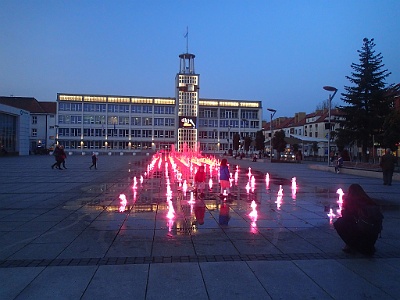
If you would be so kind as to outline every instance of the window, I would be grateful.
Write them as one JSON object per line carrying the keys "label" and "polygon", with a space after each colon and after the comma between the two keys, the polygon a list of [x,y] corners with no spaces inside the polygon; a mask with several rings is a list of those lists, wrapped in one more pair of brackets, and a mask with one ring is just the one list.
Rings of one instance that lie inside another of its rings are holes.
{"label": "window", "polygon": [[33,137],[37,137],[37,129],[36,128],[32,128],[31,135]]}
{"label": "window", "polygon": [[131,125],[138,126],[142,125],[141,124],[141,120],[143,120],[139,117],[132,117],[131,120]]}
{"label": "window", "polygon": [[165,121],[165,126],[175,126],[175,119],[173,118],[166,118]]}
{"label": "window", "polygon": [[82,122],[82,116],[73,116],[75,115],[71,116],[71,124],[81,124]]}
{"label": "window", "polygon": [[152,126],[152,118],[144,117],[143,119],[142,117],[142,122],[144,126]]}
{"label": "window", "polygon": [[32,116],[32,124],[37,124],[37,116]]}
{"label": "window", "polygon": [[164,118],[154,118],[154,126],[165,126]]}
{"label": "window", "polygon": [[143,137],[152,137],[152,130],[143,130]]}
{"label": "window", "polygon": [[134,138],[138,137],[141,137],[141,130],[131,130],[131,136],[132,138],[136,137]]}
{"label": "window", "polygon": [[71,103],[71,111],[82,111],[82,104],[80,103]]}

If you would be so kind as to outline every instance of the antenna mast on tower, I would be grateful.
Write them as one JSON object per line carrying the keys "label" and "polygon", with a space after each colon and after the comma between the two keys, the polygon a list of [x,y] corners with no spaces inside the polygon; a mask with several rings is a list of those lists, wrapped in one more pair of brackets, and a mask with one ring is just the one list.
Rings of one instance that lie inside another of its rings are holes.
{"label": "antenna mast on tower", "polygon": [[188,43],[189,39],[188,34],[188,28],[187,26],[187,31],[185,35],[184,34],[184,38],[186,38],[186,53],[189,53],[188,48]]}

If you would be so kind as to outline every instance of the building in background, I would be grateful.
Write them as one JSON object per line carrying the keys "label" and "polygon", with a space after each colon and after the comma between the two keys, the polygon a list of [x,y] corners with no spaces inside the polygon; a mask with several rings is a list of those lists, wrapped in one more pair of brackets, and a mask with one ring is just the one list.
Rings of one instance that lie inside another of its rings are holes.
{"label": "building in background", "polygon": [[248,134],[254,141],[257,131],[262,130],[262,106],[261,101],[206,99],[199,98],[199,74],[195,74],[194,65],[195,55],[186,53],[180,55],[180,69],[175,79],[176,87],[175,98],[163,97],[151,97],[57,93],[57,143],[61,144],[69,151],[79,151],[134,152],[141,151],[170,150],[174,147],[180,151],[184,150],[185,145],[189,149],[212,153],[224,153],[233,147],[232,139],[234,134],[239,133],[243,140]]}
{"label": "building in background", "polygon": [[1,145],[7,152],[14,153],[21,155],[27,155],[30,153],[34,153],[39,149],[49,149],[55,144],[56,122],[56,102],[40,102],[31,97],[0,97],[0,103],[2,106],[0,122],[0,133]]}

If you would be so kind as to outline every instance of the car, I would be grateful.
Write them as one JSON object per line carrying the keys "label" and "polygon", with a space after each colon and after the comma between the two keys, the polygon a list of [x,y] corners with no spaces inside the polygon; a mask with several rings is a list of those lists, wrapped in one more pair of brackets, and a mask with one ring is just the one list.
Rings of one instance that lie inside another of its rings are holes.
{"label": "car", "polygon": [[46,148],[46,147],[42,145],[38,145],[34,151],[34,154],[37,155],[48,155],[50,151],[50,150]]}

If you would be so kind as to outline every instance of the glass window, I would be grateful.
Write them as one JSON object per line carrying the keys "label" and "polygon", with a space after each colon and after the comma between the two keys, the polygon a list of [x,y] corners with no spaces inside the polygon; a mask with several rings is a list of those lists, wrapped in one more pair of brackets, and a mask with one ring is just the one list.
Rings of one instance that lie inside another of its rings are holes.
{"label": "glass window", "polygon": [[32,116],[32,124],[37,124],[37,116]]}

